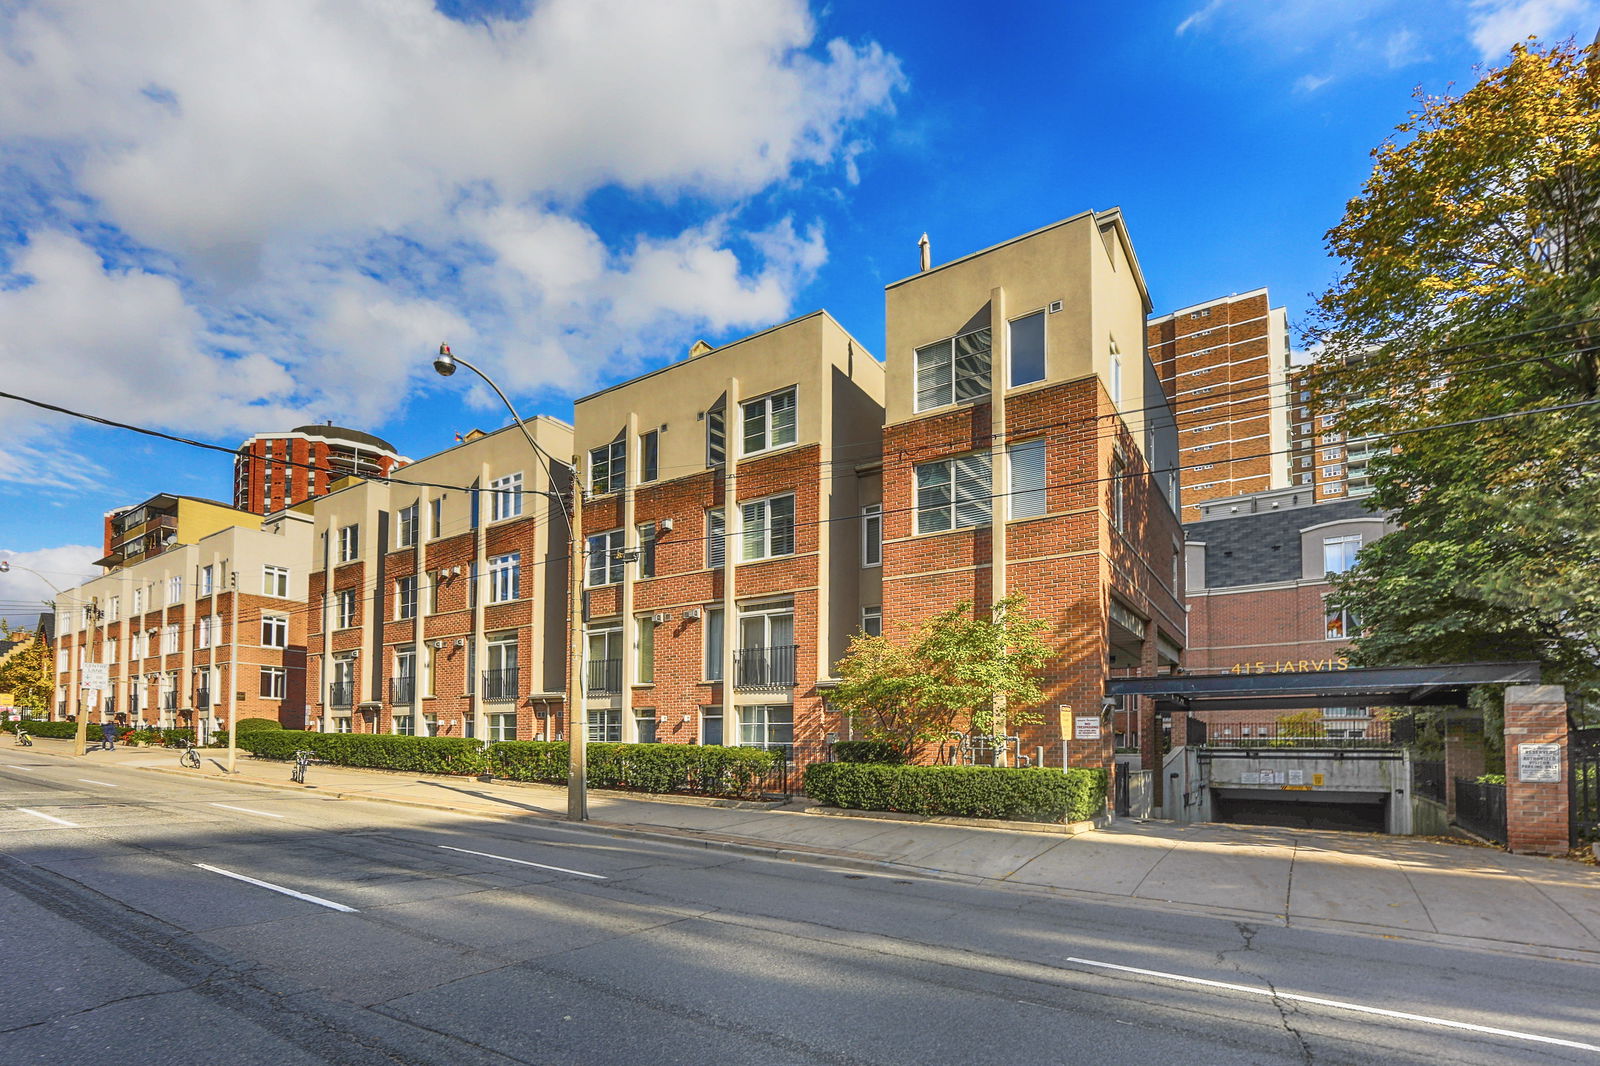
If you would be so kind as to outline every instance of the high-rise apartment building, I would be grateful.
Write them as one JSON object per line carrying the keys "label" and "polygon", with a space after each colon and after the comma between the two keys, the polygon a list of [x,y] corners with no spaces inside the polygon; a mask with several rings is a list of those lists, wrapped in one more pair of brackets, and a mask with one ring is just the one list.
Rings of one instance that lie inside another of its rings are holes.
{"label": "high-rise apartment building", "polygon": [[388,442],[370,434],[329,424],[300,426],[286,433],[253,435],[240,446],[235,462],[234,507],[260,514],[272,513],[327,493],[340,479],[383,477],[409,462]]}

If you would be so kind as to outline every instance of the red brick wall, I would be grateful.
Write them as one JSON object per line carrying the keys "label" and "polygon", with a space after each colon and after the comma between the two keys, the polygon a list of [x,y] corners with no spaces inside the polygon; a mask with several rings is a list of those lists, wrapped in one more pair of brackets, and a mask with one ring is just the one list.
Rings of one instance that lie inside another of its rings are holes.
{"label": "red brick wall", "polygon": [[1308,669],[1298,664],[1340,660],[1349,640],[1326,640],[1326,616],[1323,599],[1332,589],[1326,581],[1310,581],[1243,592],[1194,590],[1189,593],[1190,616],[1189,643],[1185,664],[1188,669],[1201,672],[1226,670],[1237,664],[1264,663],[1269,671],[1275,663],[1292,662],[1297,669]]}

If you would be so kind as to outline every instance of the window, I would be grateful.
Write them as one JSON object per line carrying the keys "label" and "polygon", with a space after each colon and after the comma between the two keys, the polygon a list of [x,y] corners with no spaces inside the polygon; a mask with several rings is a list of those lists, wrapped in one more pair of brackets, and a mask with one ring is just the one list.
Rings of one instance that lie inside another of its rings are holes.
{"label": "window", "polygon": [[862,559],[861,566],[866,567],[880,566],[882,562],[882,504],[867,504],[862,511]]}
{"label": "window", "polygon": [[1127,459],[1119,452],[1114,456],[1111,472],[1109,490],[1112,528],[1120,532],[1126,529],[1126,490],[1128,467]]}
{"label": "window", "polygon": [[519,516],[523,513],[522,500],[523,474],[518,472],[491,481],[491,522]]}
{"label": "window", "polygon": [[747,455],[796,443],[796,387],[791,387],[762,398],[743,403],[743,452]]}
{"label": "window", "polygon": [[725,564],[725,525],[724,512],[722,508],[707,510],[707,567],[711,569],[721,569]]}
{"label": "window", "polygon": [[516,633],[491,635],[486,645],[486,670],[484,680],[484,699],[489,700],[515,700],[518,694],[519,680],[518,645]]}
{"label": "window", "polygon": [[289,568],[267,565],[263,567],[263,594],[269,596],[280,598],[287,598],[289,594]]}
{"label": "window", "polygon": [[988,327],[916,350],[916,409],[920,411],[957,402],[968,402],[982,398],[990,394],[991,331]]}
{"label": "window", "polygon": [[436,682],[437,672],[436,668],[437,651],[431,644],[424,647],[422,689],[424,694],[430,696],[436,696]]}
{"label": "window", "polygon": [[201,597],[213,595],[214,591],[214,568],[208,565],[200,568],[198,572],[197,589],[197,596]]}
{"label": "window", "polygon": [[1362,541],[1360,534],[1324,538],[1324,570],[1328,573],[1343,573],[1356,566],[1356,557],[1361,547]]}
{"label": "window", "polygon": [[418,504],[414,503],[398,511],[396,516],[397,532],[396,546],[403,548],[415,545],[418,538]]}
{"label": "window", "polygon": [[985,453],[916,466],[917,522],[919,534],[983,525],[990,520],[991,473],[989,456]]}
{"label": "window", "polygon": [[707,451],[707,467],[716,467],[724,464],[726,457],[726,430],[724,409],[718,408],[705,412]]}
{"label": "window", "polygon": [[1342,474],[1342,469],[1339,465],[1322,467],[1321,471],[1324,477],[1329,478],[1339,478]]}
{"label": "window", "polygon": [[701,745],[722,745],[724,738],[724,717],[721,707],[702,707],[700,716],[701,722]]}
{"label": "window", "polygon": [[336,716],[332,719],[333,727],[333,732],[337,733],[346,734],[353,732],[353,720],[351,716]]}
{"label": "window", "polygon": [[1042,438],[1010,446],[1007,450],[1010,482],[1009,517],[1014,519],[1038,517],[1046,513],[1046,440]]}
{"label": "window", "polygon": [[396,584],[396,618],[400,620],[411,619],[415,617],[417,604],[417,578],[415,574],[397,579]]}
{"label": "window", "polygon": [[705,610],[705,679],[713,681],[723,680],[724,620],[724,612],[719,608]]}
{"label": "window", "polygon": [[488,729],[488,738],[491,742],[500,741],[514,741],[516,737],[516,713],[493,713],[487,715]]}
{"label": "window", "polygon": [[784,495],[741,505],[743,535],[742,542],[742,559],[746,561],[793,554],[795,550],[794,525],[794,495]]}
{"label": "window", "polygon": [[167,603],[172,604],[179,604],[183,598],[183,580],[181,575],[175,575],[168,578],[167,595]]}
{"label": "window", "polygon": [[644,482],[654,482],[659,476],[659,431],[651,430],[640,435],[640,468],[639,481]]}
{"label": "window", "polygon": [[120,597],[114,596],[109,598],[107,608],[107,622],[117,622],[120,617]]}
{"label": "window", "polygon": [[443,497],[430,500],[430,537],[439,539],[443,534]]}
{"label": "window", "polygon": [[862,614],[861,629],[864,634],[870,637],[882,636],[882,610],[879,606],[862,608]]}
{"label": "window", "polygon": [[261,645],[265,647],[288,648],[288,616],[263,614],[261,618]]}
{"label": "window", "polygon": [[415,653],[413,649],[396,647],[394,658],[394,675],[391,681],[391,703],[395,705],[411,705],[415,698]]}
{"label": "window", "polygon": [[626,479],[626,440],[618,440],[589,451],[590,477],[590,491],[595,494],[605,494],[620,491],[624,488]]}
{"label": "window", "polygon": [[136,615],[143,613],[145,609],[145,590],[142,588],[135,588],[132,593],[132,612]]}
{"label": "window", "polygon": [[1109,387],[1110,397],[1114,405],[1120,405],[1122,400],[1122,366],[1119,349],[1117,344],[1113,338],[1109,344]]}
{"label": "window", "polygon": [[620,583],[623,579],[625,561],[621,554],[623,549],[623,531],[619,529],[590,536],[587,540],[588,559],[587,576],[587,586],[594,587]]}
{"label": "window", "polygon": [[617,709],[604,709],[602,710],[589,710],[586,716],[587,742],[621,742],[621,711]]}
{"label": "window", "polygon": [[759,687],[793,685],[795,681],[795,651],[794,618],[792,604],[786,602],[780,605],[742,609],[739,618],[739,644],[735,656],[736,673],[735,684],[744,687]]}
{"label": "window", "polygon": [[407,714],[394,714],[393,719],[393,727],[396,735],[410,736],[415,734],[415,719],[413,715]]}
{"label": "window", "polygon": [[622,632],[614,624],[609,628],[590,630],[587,634],[587,688],[592,693],[617,693],[621,691],[623,655]]}
{"label": "window", "polygon": [[653,578],[656,574],[656,554],[657,528],[655,523],[646,523],[637,527],[639,541],[638,560],[639,567],[638,576],[642,578]]}
{"label": "window", "polygon": [[162,654],[173,654],[179,651],[179,626],[175,624],[168,624],[162,627],[160,644]]}
{"label": "window", "polygon": [[348,628],[356,625],[356,589],[343,589],[335,591],[336,628]]}
{"label": "window", "polygon": [[793,707],[789,705],[746,706],[739,710],[740,745],[782,751],[786,756],[793,746]]}
{"label": "window", "polygon": [[210,647],[212,642],[212,624],[214,619],[210,616],[199,618],[196,627],[196,647],[202,649]]}
{"label": "window", "polygon": [[1335,416],[1329,415],[1322,415],[1319,421],[1320,426],[1325,428],[1333,426],[1335,422]]}
{"label": "window", "polygon": [[338,562],[346,562],[357,559],[359,555],[359,524],[353,524],[338,529]]}
{"label": "window", "polygon": [[1326,613],[1325,638],[1330,640],[1351,638],[1357,632],[1357,623],[1353,614],[1347,609],[1329,607]]}
{"label": "window", "polygon": [[1009,322],[1010,340],[1010,383],[1013,387],[1045,380],[1045,313],[1040,311]]}
{"label": "window", "polygon": [[259,697],[266,699],[283,700],[286,696],[286,669],[282,667],[261,667],[259,677]]}
{"label": "window", "polygon": [[114,664],[118,662],[118,640],[114,637],[106,637],[104,643],[104,659],[107,663]]}
{"label": "window", "polygon": [[654,680],[654,635],[655,623],[651,615],[641,615],[636,618],[634,642],[635,674],[636,683],[651,684]]}
{"label": "window", "polygon": [[655,743],[657,739],[657,716],[654,708],[636,708],[634,712],[636,739],[636,743]]}
{"label": "window", "polygon": [[490,591],[489,602],[494,603],[506,602],[520,598],[520,552],[490,558]]}

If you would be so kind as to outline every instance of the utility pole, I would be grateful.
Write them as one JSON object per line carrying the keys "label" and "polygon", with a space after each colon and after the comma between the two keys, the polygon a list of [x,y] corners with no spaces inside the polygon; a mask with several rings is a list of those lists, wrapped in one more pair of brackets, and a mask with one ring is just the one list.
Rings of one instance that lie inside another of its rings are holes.
{"label": "utility pole", "polygon": [[586,769],[586,717],[583,705],[583,618],[582,605],[584,572],[583,561],[584,538],[582,521],[583,489],[578,457],[574,454],[571,466],[572,505],[569,517],[569,656],[567,686],[567,712],[569,752],[568,821],[584,821],[588,819]]}
{"label": "utility pole", "polygon": [[227,760],[227,773],[235,773],[237,731],[238,667],[238,656],[239,636],[237,631],[238,613],[238,596],[237,571],[230,571],[230,629],[231,633],[228,699],[229,715],[229,748]]}

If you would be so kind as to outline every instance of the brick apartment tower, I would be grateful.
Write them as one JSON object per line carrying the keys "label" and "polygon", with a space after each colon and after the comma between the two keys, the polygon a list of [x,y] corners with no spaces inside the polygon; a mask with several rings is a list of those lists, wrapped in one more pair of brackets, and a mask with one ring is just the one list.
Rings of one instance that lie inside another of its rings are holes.
{"label": "brick apartment tower", "polygon": [[241,444],[235,462],[234,507],[260,514],[272,513],[324,494],[343,477],[385,476],[409,462],[388,442],[364,432],[328,425],[306,425],[282,434],[257,434]]}
{"label": "brick apartment tower", "polygon": [[1150,359],[1177,416],[1183,521],[1198,519],[1202,501],[1282,488],[1289,484],[1288,346],[1286,309],[1272,308],[1266,288],[1189,307],[1149,320],[1147,330]]}
{"label": "brick apartment tower", "polygon": [[1153,746],[1155,733],[1148,705],[1111,714],[1103,705],[1103,681],[1113,673],[1151,673],[1178,665],[1185,642],[1181,533],[1172,500],[1175,435],[1144,341],[1149,299],[1120,211],[1085,213],[965,257],[887,286],[887,415],[883,459],[883,610],[886,621],[915,623],[964,599],[985,606],[1009,592],[1025,593],[1029,612],[1049,620],[1045,636],[1056,654],[1044,677],[1043,723],[1019,731],[1024,754],[1043,746],[1046,765],[1061,765],[1060,708],[1107,719],[1099,740],[1068,740],[1071,765],[1109,766],[1116,732]]}

